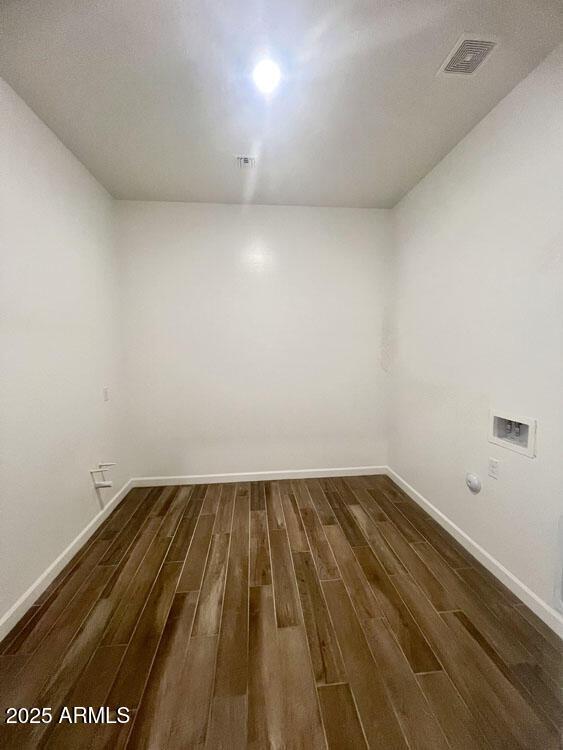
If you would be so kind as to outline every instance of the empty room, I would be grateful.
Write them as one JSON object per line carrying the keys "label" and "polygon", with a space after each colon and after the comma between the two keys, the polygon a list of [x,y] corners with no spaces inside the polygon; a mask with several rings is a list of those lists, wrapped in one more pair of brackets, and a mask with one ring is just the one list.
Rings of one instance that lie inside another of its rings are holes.
{"label": "empty room", "polygon": [[561,750],[563,728],[563,2],[553,0],[0,0],[0,747],[10,750],[298,750]]}

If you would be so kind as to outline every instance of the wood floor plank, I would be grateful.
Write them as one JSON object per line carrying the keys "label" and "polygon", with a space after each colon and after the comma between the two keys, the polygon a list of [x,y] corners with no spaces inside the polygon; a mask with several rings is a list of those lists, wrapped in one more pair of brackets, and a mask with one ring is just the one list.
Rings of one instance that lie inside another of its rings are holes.
{"label": "wood floor plank", "polygon": [[21,652],[30,654],[34,652],[69,604],[76,595],[81,586],[86,582],[106,552],[110,543],[109,541],[100,539],[93,543],[86,554],[82,557],[79,563],[60,587],[55,590],[51,596],[34,614],[21,629],[5,652],[9,654]]}
{"label": "wood floor plank", "polygon": [[108,706],[126,706],[131,709],[138,708],[159,642],[168,616],[181,568],[180,563],[166,563],[162,567],[157,577],[124,656],[108,698]]}
{"label": "wood floor plank", "polygon": [[154,488],[158,489],[158,493],[154,494],[149,493],[139,504],[136,510],[112,542],[101,560],[101,564],[112,565],[118,564],[137,535],[138,532],[150,514],[155,500],[165,488]]}
{"label": "wood floor plank", "polygon": [[203,503],[201,496],[201,491],[198,487],[193,493],[188,502],[185,512],[180,521],[167,554],[166,562],[184,562],[196,527]]}
{"label": "wood floor plank", "polygon": [[554,727],[561,728],[563,720],[563,707],[555,691],[548,688],[551,683],[550,678],[545,675],[541,674],[541,668],[533,664],[507,665],[489,642],[463,611],[453,613],[468,633],[504,676],[520,693],[528,703],[530,703],[538,714],[552,723]]}
{"label": "wood floor plank", "polygon": [[483,734],[479,731],[472,715],[451,681],[447,674],[442,671],[418,675],[417,678],[422,689],[434,712],[451,747],[457,750],[488,750],[490,746]]}
{"label": "wood floor plank", "polygon": [[[65,566],[34,602],[34,607],[42,607],[46,602],[76,568],[79,564],[81,560],[91,547],[94,542],[103,538],[107,540],[111,541],[113,537],[102,537],[101,531],[112,517],[111,514],[100,527],[69,562]],[[12,641],[12,634],[8,634],[3,641],[3,649],[6,648],[8,640]],[[131,514],[137,505],[129,507]]]}
{"label": "wood floor plank", "polygon": [[380,509],[409,543],[425,541],[424,537],[420,533],[403,514],[397,506],[387,497],[385,493],[377,489],[368,489],[366,492],[371,498],[376,508]]}
{"label": "wood floor plank", "polygon": [[249,600],[249,677],[248,700],[248,747],[254,750],[262,750],[266,748],[282,748],[284,740],[284,720],[282,706],[282,687],[279,666],[279,654],[275,645],[277,641],[277,632],[272,587],[268,586],[250,587]]}
{"label": "wood floor plank", "polygon": [[468,563],[464,567],[473,568],[493,586],[499,593],[501,599],[511,606],[524,606],[521,600],[503,583],[495,576],[478,560],[467,553],[469,558]]}
{"label": "wood floor plank", "polygon": [[369,544],[375,554],[383,566],[386,572],[390,575],[406,573],[406,569],[394,551],[389,545],[381,533],[372,519],[368,516],[363,507],[356,505],[351,505],[350,509]]}
{"label": "wood floor plank", "polygon": [[379,489],[385,491],[394,503],[413,502],[405,492],[387,475],[375,475],[370,477],[365,477],[366,481],[366,487],[371,488]]}
{"label": "wood floor plank", "polygon": [[[105,598],[96,602],[89,616],[72,642],[58,667],[53,672],[43,687],[37,699],[37,705],[42,706],[51,706],[54,714],[58,715],[63,705],[68,705],[67,697],[72,690],[77,676],[82,673],[95,651],[104,629],[111,614],[111,602]],[[33,744],[37,747],[41,744],[41,740],[52,726],[48,724],[37,724],[29,728],[29,735],[33,740]]]}
{"label": "wood floor plank", "polygon": [[[53,717],[59,717],[63,705],[70,705],[66,698],[71,692],[78,675],[80,675],[94,650],[105,622],[107,621],[109,604],[106,600],[96,604],[93,609],[93,613],[87,618],[84,625],[70,644],[62,660],[49,675],[42,688],[34,698],[34,705],[51,708]],[[38,722],[6,728],[9,735],[6,747],[33,748],[45,746],[51,732],[57,724]]]}
{"label": "wood floor plank", "polygon": [[407,659],[414,673],[441,670],[441,666],[430,646],[388,576],[370,548],[355,548],[354,552],[360,564],[368,582],[380,605],[382,611],[401,648]]}
{"label": "wood floor plank", "polygon": [[19,669],[31,658],[26,654],[2,654],[0,657],[0,682],[3,680],[7,680],[12,674],[16,674]]}
{"label": "wood floor plank", "polygon": [[175,487],[175,492],[168,511],[165,516],[162,531],[162,535],[170,538],[174,536],[178,527],[179,523],[185,513],[191,495],[193,491],[193,487],[187,486]]}
{"label": "wood floor plank", "polygon": [[463,642],[470,651],[480,672],[482,681],[487,681],[493,688],[495,695],[499,700],[500,706],[506,713],[510,721],[511,732],[521,746],[533,750],[539,747],[552,750],[558,750],[560,738],[555,730],[540,719],[532,708],[492,660],[480,656],[482,652],[476,642],[469,634],[455,613],[444,613],[443,617],[450,629],[455,635],[459,642]]}
{"label": "wood floor plank", "polygon": [[320,519],[322,525],[331,525],[337,523],[336,518],[328,501],[317,479],[304,480],[305,482],[314,506]]}
{"label": "wood floor plank", "polygon": [[365,488],[364,480],[364,476],[347,476],[343,478],[350,489],[354,492],[359,489]]}
{"label": "wood floor plank", "polygon": [[326,528],[326,533],[338,565],[341,576],[360,621],[382,616],[382,611],[376,600],[359,563],[342,530],[339,526],[330,526]]}
{"label": "wood floor plank", "polygon": [[455,600],[444,587],[395,527],[391,522],[381,522],[376,525],[387,542],[394,551],[410,574],[414,577],[438,611],[449,611],[457,608]]}
{"label": "wood floor plank", "polygon": [[504,662],[499,654],[487,639],[464,612],[460,610],[452,613],[461,623],[465,629],[482,650],[498,668],[504,674],[507,679],[511,680],[509,667]]}
{"label": "wood floor plank", "polygon": [[268,482],[269,489],[266,495],[266,506],[269,528],[273,530],[285,529],[285,521],[281,499],[280,487],[278,482]]}
{"label": "wood floor plank", "polygon": [[200,500],[204,501],[210,484],[204,483],[200,484],[192,485],[193,488],[192,499],[196,500]]}
{"label": "wood floor plank", "polygon": [[264,481],[250,482],[250,497],[251,509],[252,511],[259,510],[266,510],[265,495],[265,490]]}
{"label": "wood floor plank", "polygon": [[180,578],[177,589],[178,593],[186,593],[200,589],[215,521],[215,517],[212,515],[199,516],[199,518]]}
{"label": "wood floor plank", "polygon": [[414,504],[403,503],[394,505],[398,510],[419,532],[434,548],[444,559],[449,566],[455,569],[467,566],[470,559],[469,553],[465,552],[453,537],[445,538],[446,534],[436,522]]}
{"label": "wood floor plank", "polygon": [[[63,659],[47,680],[37,698],[37,705],[51,707],[55,716],[59,715],[60,711],[64,705],[71,705],[67,699],[72,690],[78,676],[83,672],[95,651],[105,627],[111,614],[111,602],[107,600],[99,600],[95,605],[66,652]],[[25,728],[28,739],[34,746],[38,747],[44,743],[49,732],[53,728],[53,724],[36,724]]]}
{"label": "wood floor plank", "polygon": [[387,479],[386,475],[380,474],[368,474],[357,478],[359,479],[359,484],[367,489],[371,489],[373,487],[381,487],[382,480]]}
{"label": "wood floor plank", "polygon": [[346,505],[356,504],[357,500],[350,486],[349,486],[347,477],[331,477],[328,482],[332,488],[332,490],[338,494],[342,503]]}
{"label": "wood floor plank", "polygon": [[352,691],[363,728],[369,746],[375,748],[408,748],[407,744],[390,703],[378,669],[375,664],[363,632],[342,581],[324,581],[322,585],[342,653],[350,687]]}
{"label": "wood floor plank", "polygon": [[30,607],[27,611],[6,636],[2,642],[2,647],[0,653],[1,655],[15,654],[19,650],[17,647],[11,650],[12,645],[16,645],[18,637],[19,637],[30,622],[37,621],[40,608],[38,604]]}
{"label": "wood floor plank", "polygon": [[346,677],[343,663],[336,637],[325,602],[324,597],[311,554],[307,552],[294,552],[293,556],[298,586],[302,607],[309,649],[317,686],[346,681]]}
{"label": "wood floor plank", "polygon": [[458,691],[471,711],[476,727],[486,738],[491,747],[497,750],[519,747],[505,722],[501,720],[496,720],[493,706],[494,696],[488,683],[481,684],[480,676],[467,649],[453,638],[447,626],[415,583],[408,576],[397,576],[393,580],[403,599],[416,619]]}
{"label": "wood floor plank", "polygon": [[453,572],[438,553],[427,543],[413,545],[413,549],[449,591],[458,608],[464,611],[496,650],[507,664],[516,664],[531,661],[532,657],[530,653],[502,624],[491,610],[487,608],[482,598],[474,593],[463,581],[460,577]]}
{"label": "wood floor plank", "polygon": [[325,493],[334,514],[348,541],[351,546],[363,546],[367,545],[367,541],[361,531],[355,519],[348,506],[341,499],[340,495],[332,490]]}
{"label": "wood floor plank", "polygon": [[506,632],[511,633],[515,641],[521,643],[527,651],[533,655],[535,662],[539,665],[555,680],[561,680],[563,673],[563,649],[556,648],[550,644],[548,640],[541,636],[530,622],[521,616],[520,612],[511,606],[511,601],[495,587],[479,572],[473,569],[466,568],[456,571],[458,575],[498,619]]}
{"label": "wood floor plank", "polygon": [[285,747],[306,750],[310,748],[326,748],[326,744],[313,677],[309,660],[305,634],[302,626],[278,628],[277,637],[278,660],[281,679],[282,721],[285,737]]}
{"label": "wood floor plank", "polygon": [[272,496],[274,482],[269,480],[264,481],[264,494],[265,508],[267,511],[267,508]]}
{"label": "wood floor plank", "polygon": [[410,748],[417,748],[429,750],[448,750],[449,745],[433,713],[424,696],[408,663],[385,622],[381,619],[366,622],[366,631],[370,648],[382,675],[394,710]]}
{"label": "wood floor plank", "polygon": [[545,623],[533,612],[524,604],[520,602],[515,606],[520,615],[530,623],[540,634],[543,638],[550,642],[553,647],[558,650],[563,649],[563,640]]}
{"label": "wood floor plank", "polygon": [[22,706],[33,705],[45,683],[57,668],[90,612],[107,584],[113,569],[109,566],[99,566],[94,569],[89,577],[80,588],[40,643],[37,649],[29,658],[17,673],[5,697],[9,705]]}
{"label": "wood floor plank", "polygon": [[110,579],[102,594],[102,598],[110,598],[116,602],[120,601],[130,585],[132,581],[162,525],[162,519],[158,517],[147,517],[146,522],[141,528],[137,537],[119,564],[115,566]]}
{"label": "wood floor plank", "polygon": [[286,532],[281,530],[274,530],[269,533],[270,541],[273,587],[277,626],[281,628],[300,624],[301,620],[299,610],[298,596],[290,549]]}
{"label": "wood floor plank", "polygon": [[180,696],[179,690],[183,674],[197,600],[197,591],[186,594],[176,594],[168,617],[138,712],[136,717],[128,744],[129,748],[144,749],[169,747],[171,741],[170,734],[177,710],[181,710],[178,705]]}
{"label": "wood floor plank", "polygon": [[303,524],[318,573],[320,580],[328,580],[340,577],[340,573],[335,558],[317,514],[313,507],[304,507],[300,510],[302,518]]}
{"label": "wood floor plank", "polygon": [[[496,614],[504,613],[507,608],[512,608],[513,603],[512,598],[505,595],[497,586],[493,585],[490,579],[474,568],[463,568],[455,572],[457,576],[463,580],[471,590],[480,596],[490,610]],[[532,640],[539,643],[543,640],[543,636],[537,637],[537,633],[534,629]],[[515,618],[520,618],[520,614],[517,610],[514,614]]]}
{"label": "wood floor plank", "polygon": [[[205,745],[212,694],[214,668],[216,657],[218,636],[199,636],[190,638],[187,652],[178,689],[178,699],[175,704],[175,708],[169,742],[165,750],[201,750]],[[198,679],[194,679],[194,675],[198,675]]]}
{"label": "wood floor plank", "polygon": [[217,508],[216,521],[214,529],[216,533],[229,533],[232,525],[232,519],[237,483],[231,483],[223,485]]}
{"label": "wood floor plank", "polygon": [[[86,668],[78,677],[65,702],[69,706],[89,706],[96,707],[105,705],[105,701],[116,674],[126,647],[122,645],[100,647],[95,651]],[[97,729],[97,725],[58,723],[52,726],[52,732],[48,735],[45,747],[49,750],[83,750],[89,746]]]}
{"label": "wood floor plank", "polygon": [[131,723],[134,719],[135,715],[135,711],[130,712],[131,720],[129,723],[119,724],[116,719],[116,713],[114,708],[110,712],[110,717],[114,723],[109,723],[99,726],[93,737],[92,744],[89,746],[89,750],[125,750],[131,728]]}
{"label": "wood floor plank", "polygon": [[149,516],[155,516],[164,517],[168,511],[179,489],[179,486],[169,486],[161,487],[152,500],[152,506],[149,510]]}
{"label": "wood floor plank", "polygon": [[[408,576],[396,576],[394,581],[408,607],[416,618],[425,635],[460,693],[471,710],[479,728],[493,748],[534,748],[522,740],[522,731],[518,731],[512,720],[513,712],[521,707],[521,701],[514,697],[509,685],[483,652],[472,646],[470,637],[462,629],[452,630],[436,612],[420,588]],[[551,742],[541,747],[553,747]],[[452,623],[459,622],[452,615]],[[443,617],[451,617],[448,612]],[[536,720],[531,720],[536,728]]]}
{"label": "wood floor plank", "polygon": [[213,484],[208,484],[204,495],[202,495],[203,501],[201,512],[204,515],[210,514],[217,515],[222,487],[227,486],[215,483]]}
{"label": "wood floor plank", "polygon": [[244,750],[247,746],[247,723],[248,699],[246,694],[240,695],[217,696],[213,697],[205,747],[211,750]]}
{"label": "wood floor plank", "polygon": [[511,666],[511,672],[526,691],[529,699],[533,704],[538,712],[543,714],[553,725],[557,729],[561,731],[563,727],[563,692],[560,684],[549,681],[548,677],[541,668],[536,665],[525,663]]}
{"label": "wood floor plank", "polygon": [[328,746],[331,750],[341,750],[348,748],[355,750],[360,750],[367,747],[366,742],[357,713],[349,686],[345,684],[319,686],[318,690],[324,726],[326,731]]}
{"label": "wood floor plank", "polygon": [[147,498],[153,488],[147,487],[132,488],[118,506],[110,515],[98,530],[100,539],[110,540],[115,538],[126,525],[137,509]]}
{"label": "wood floor plank", "polygon": [[313,507],[311,496],[305,483],[303,480],[293,480],[291,483],[292,492],[296,499],[298,510],[309,509]]}
{"label": "wood floor plank", "polygon": [[247,691],[248,675],[248,599],[249,577],[249,494],[245,488],[239,485],[235,502],[230,549],[220,634],[214,692],[214,696],[244,695]]}
{"label": "wood floor plank", "polygon": [[325,494],[330,491],[335,491],[331,478],[327,477],[320,477],[315,481],[317,481],[322,490]]}
{"label": "wood floor plank", "polygon": [[129,643],[137,622],[142,611],[145,606],[156,577],[164,561],[170,541],[167,537],[160,537],[157,533],[141,564],[133,577],[124,597],[116,608],[104,634],[102,642],[105,645]]}
{"label": "wood floor plank", "polygon": [[357,500],[357,504],[350,505],[350,510],[354,509],[354,515],[357,516],[358,510],[358,505],[374,522],[390,520],[369,493],[367,489],[355,489],[354,494]]}
{"label": "wood floor plank", "polygon": [[276,629],[272,589],[268,586],[250,588],[250,610],[248,724],[248,747],[258,750],[265,748],[326,748],[314,686],[313,676],[310,669],[304,632],[301,626]]}
{"label": "wood floor plank", "polygon": [[223,533],[219,534],[213,533],[210,548],[193,627],[193,636],[207,636],[218,635],[220,626],[222,605],[226,575],[230,538],[230,534]]}
{"label": "wood floor plank", "polygon": [[286,493],[282,491],[281,498],[285,521],[286,528],[292,552],[299,551],[308,551],[309,547],[308,543],[295,497],[291,492]]}
{"label": "wood floor plank", "polygon": [[244,488],[238,487],[235,503],[229,559],[217,656],[211,711],[206,742],[207,748],[245,748],[247,741],[248,644],[249,538],[249,492]]}
{"label": "wood floor plank", "polygon": [[266,511],[250,511],[250,586],[270,585],[272,581],[271,576],[270,552],[269,548],[267,515]]}

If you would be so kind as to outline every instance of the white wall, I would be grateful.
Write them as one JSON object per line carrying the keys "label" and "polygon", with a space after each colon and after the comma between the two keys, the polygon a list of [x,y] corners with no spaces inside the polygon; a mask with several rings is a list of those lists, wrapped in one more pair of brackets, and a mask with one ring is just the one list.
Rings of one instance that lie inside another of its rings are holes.
{"label": "white wall", "polygon": [[[396,352],[391,374],[394,394],[390,436],[390,466],[544,601],[552,604],[557,564],[557,524],[563,505],[563,49],[559,48],[509,95],[396,207],[396,313],[390,336]],[[497,407],[539,419],[538,454],[534,460],[487,443],[489,407]],[[483,491],[475,497],[464,487],[464,474],[470,469],[483,477]],[[488,456],[501,459],[499,480],[487,478]]]}
{"label": "white wall", "polygon": [[389,212],[370,210],[132,202],[117,202],[117,240],[121,255],[124,337],[128,344],[127,389],[131,410],[129,439],[135,441],[136,471],[143,475],[177,475],[378,465],[386,464],[386,375],[380,367],[380,343],[389,250]]}
{"label": "white wall", "polygon": [[[131,474],[117,439],[116,411],[118,403],[116,318],[117,306],[116,267],[112,239],[112,199],[7,84],[0,80],[0,251],[1,255],[0,402],[0,618],[101,509],[87,470],[103,459],[121,461],[114,475],[116,488]],[[105,404],[101,395],[104,385],[112,388],[112,400]],[[104,490],[103,498],[109,499],[116,491]]]}

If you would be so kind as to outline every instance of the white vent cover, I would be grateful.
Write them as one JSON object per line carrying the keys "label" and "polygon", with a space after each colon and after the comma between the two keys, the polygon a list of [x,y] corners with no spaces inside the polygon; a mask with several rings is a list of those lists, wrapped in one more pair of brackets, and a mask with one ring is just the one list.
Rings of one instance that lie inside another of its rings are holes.
{"label": "white vent cover", "polygon": [[252,156],[244,155],[240,155],[236,157],[237,161],[237,164],[240,169],[253,169],[256,164],[256,158]]}
{"label": "white vent cover", "polygon": [[489,55],[498,42],[479,40],[472,35],[464,35],[457,43],[454,49],[441,67],[439,72],[450,74],[455,74],[472,75]]}

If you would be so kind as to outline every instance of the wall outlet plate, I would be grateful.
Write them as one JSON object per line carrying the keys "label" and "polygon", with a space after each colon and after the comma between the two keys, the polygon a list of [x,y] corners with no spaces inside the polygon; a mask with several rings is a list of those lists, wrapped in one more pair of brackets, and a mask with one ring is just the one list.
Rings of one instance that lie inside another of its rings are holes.
{"label": "wall outlet plate", "polygon": [[537,420],[515,414],[509,411],[492,409],[490,413],[489,430],[489,442],[507,449],[532,458],[536,456]]}
{"label": "wall outlet plate", "polygon": [[500,463],[499,459],[497,459],[490,457],[488,465],[488,476],[494,479],[499,479],[499,467]]}

